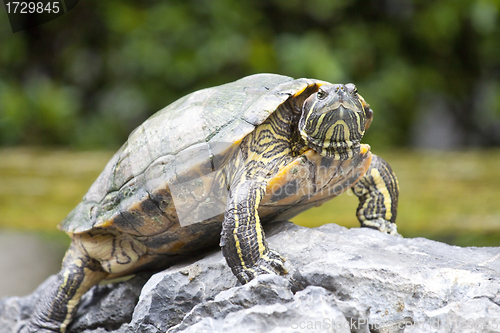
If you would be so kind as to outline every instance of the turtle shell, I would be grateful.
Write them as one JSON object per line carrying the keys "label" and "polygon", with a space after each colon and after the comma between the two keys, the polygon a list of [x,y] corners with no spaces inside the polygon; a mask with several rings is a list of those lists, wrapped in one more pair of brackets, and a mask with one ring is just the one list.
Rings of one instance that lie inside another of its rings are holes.
{"label": "turtle shell", "polygon": [[178,215],[169,192],[173,184],[182,184],[183,179],[194,179],[193,173],[199,175],[205,175],[221,168],[236,149],[243,138],[261,124],[283,103],[291,97],[299,95],[308,88],[321,85],[322,81],[306,79],[298,79],[272,74],[258,74],[243,78],[234,82],[194,92],[176,101],[159,111],[132,132],[127,141],[115,154],[79,204],[59,225],[60,229],[69,233],[81,233],[98,228],[108,228],[112,227],[140,235],[153,234],[168,227],[166,224],[174,224],[178,222]]}

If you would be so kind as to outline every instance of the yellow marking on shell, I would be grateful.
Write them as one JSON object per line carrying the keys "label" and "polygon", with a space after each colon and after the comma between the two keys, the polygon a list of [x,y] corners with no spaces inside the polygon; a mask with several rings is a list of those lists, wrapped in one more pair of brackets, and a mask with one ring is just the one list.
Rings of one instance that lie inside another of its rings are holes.
{"label": "yellow marking on shell", "polygon": [[[316,184],[321,190],[309,198],[309,202],[313,202],[321,200],[330,199],[340,194],[340,192],[331,193],[328,189],[333,189],[344,180],[354,176],[358,176],[351,182],[349,187],[353,186],[365,175],[369,168],[372,160],[372,155],[370,152],[370,146],[362,144],[361,146],[363,151],[363,160],[357,164],[352,164],[353,161],[348,162],[336,161],[330,167],[330,168],[316,175]],[[322,156],[312,150],[307,152],[307,159],[317,165],[321,165]],[[336,173],[342,169],[346,171],[343,175]],[[343,192],[349,188],[345,187]]]}
{"label": "yellow marking on shell", "polygon": [[293,93],[292,97],[296,97],[302,94],[302,93],[310,86],[306,84],[304,87],[299,90],[294,94]]}
{"label": "yellow marking on shell", "polygon": [[114,226],[113,219],[110,219],[106,220],[96,225],[95,227],[109,228],[113,226]]}
{"label": "yellow marking on shell", "polygon": [[[265,195],[261,202],[261,207],[265,205],[277,206],[288,205],[295,205],[298,200],[308,193],[313,193],[316,185],[312,180],[311,167],[310,163],[304,163],[304,160],[310,159],[314,164],[318,165],[321,163],[322,157],[316,152],[310,148],[301,155],[284,166],[269,180],[266,188]],[[286,196],[276,201],[270,202],[273,196],[286,193]],[[297,185],[292,193],[291,188],[285,187],[290,183],[294,183]]]}
{"label": "yellow marking on shell", "polygon": [[315,81],[314,84],[310,85],[309,84],[305,84],[303,88],[299,89],[296,93],[292,95],[292,97],[296,97],[300,95],[307,89],[314,85],[318,87],[318,88],[325,84],[329,84],[328,82],[320,81]]}
{"label": "yellow marking on shell", "polygon": [[392,216],[391,207],[391,202],[392,202],[390,194],[380,173],[377,169],[373,168],[370,173],[370,174],[373,178],[377,189],[382,195],[384,199],[384,206],[386,207],[386,211],[385,218],[386,220],[390,221]]}
{"label": "yellow marking on shell", "polygon": [[182,239],[184,240],[180,240],[172,242],[168,245],[170,245],[170,249],[169,250],[173,253],[177,253],[190,241],[192,241],[189,239]]}
{"label": "yellow marking on shell", "polygon": [[[280,187],[286,184],[286,183],[289,179],[289,175],[293,173],[293,169],[301,167],[300,166],[300,160],[298,157],[297,159],[281,168],[280,169],[268,182],[267,188],[268,190],[272,190],[274,188]],[[307,149],[311,151],[313,150],[311,149]]]}

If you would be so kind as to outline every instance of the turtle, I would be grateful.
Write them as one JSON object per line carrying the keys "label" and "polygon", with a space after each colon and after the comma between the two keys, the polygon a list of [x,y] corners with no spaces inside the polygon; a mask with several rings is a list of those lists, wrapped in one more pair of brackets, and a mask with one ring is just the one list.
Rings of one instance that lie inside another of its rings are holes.
{"label": "turtle", "polygon": [[45,288],[22,332],[65,332],[77,311],[81,296],[100,281],[128,275],[143,270],[161,270],[181,261],[195,257],[219,246],[233,274],[243,285],[259,274],[286,274],[285,258],[268,247],[262,225],[279,220],[287,220],[305,210],[317,206],[351,188],[359,200],[357,215],[362,227],[373,228],[392,235],[398,235],[395,223],[399,191],[396,177],[386,161],[371,153],[370,146],[360,142],[373,118],[373,111],[352,83],[336,84],[314,79],[297,79],[275,74],[255,74],[230,83],[190,93],[157,112],[132,132],[126,142],[114,155],[80,202],[60,224],[59,228],[71,237],[71,243],[64,257],[61,270],[53,282]]}

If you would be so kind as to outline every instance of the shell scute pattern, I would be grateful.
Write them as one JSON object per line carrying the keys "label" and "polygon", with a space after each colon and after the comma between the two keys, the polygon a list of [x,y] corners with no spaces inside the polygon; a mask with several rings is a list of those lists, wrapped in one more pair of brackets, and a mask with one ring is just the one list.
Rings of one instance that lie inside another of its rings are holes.
{"label": "shell scute pattern", "polygon": [[247,283],[258,275],[272,273],[283,274],[287,272],[283,257],[268,246],[262,225],[275,220],[286,220],[311,207],[317,206],[356,185],[354,194],[360,198],[357,213],[361,225],[396,235],[395,217],[397,212],[398,190],[397,180],[390,167],[384,160],[370,153],[370,147],[360,142],[374,114],[352,84],[329,84],[321,81],[305,79],[294,80],[280,75],[262,74],[248,77],[232,83],[192,93],[166,107],[137,128],[114,156],[80,203],[59,226],[73,238],[57,278],[45,288],[29,323],[22,332],[34,332],[44,328],[63,333],[71,322],[83,294],[101,280],[127,275],[145,269],[163,269],[188,258],[192,259],[219,245],[229,267],[240,283]]}
{"label": "shell scute pattern", "polygon": [[[180,183],[194,174],[203,175],[222,168],[228,161],[243,138],[262,122],[284,101],[290,96],[307,88],[313,80],[295,80],[284,76],[260,74],[217,87],[204,89],[185,96],[161,110],[132,132],[128,140],[113,157],[79,204],[60,225],[60,229],[72,233],[82,233],[97,227],[114,227],[135,233],[131,225],[141,225],[136,213],[122,213],[137,210],[134,205],[149,198],[155,198],[154,192],[167,189],[171,183]],[[176,210],[171,208],[171,194],[167,204],[162,206],[156,199],[159,209],[167,216]],[[110,223],[114,219],[119,223]],[[177,213],[172,220],[177,220]],[[262,91],[262,86],[268,87]]]}

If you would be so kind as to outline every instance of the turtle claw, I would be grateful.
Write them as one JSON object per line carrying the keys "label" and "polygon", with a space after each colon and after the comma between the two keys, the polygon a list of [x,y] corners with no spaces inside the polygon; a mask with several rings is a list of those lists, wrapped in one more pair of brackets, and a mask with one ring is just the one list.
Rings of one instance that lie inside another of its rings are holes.
{"label": "turtle claw", "polygon": [[245,268],[240,271],[236,276],[242,284],[246,284],[257,276],[259,275],[268,274],[285,275],[288,271],[285,266],[285,260],[277,251],[270,250],[260,258],[252,268]]}
{"label": "turtle claw", "polygon": [[30,323],[26,324],[22,324],[18,326],[18,327],[14,329],[14,332],[19,333],[52,333],[59,332],[55,330],[43,329],[45,328],[36,327]]}
{"label": "turtle claw", "polygon": [[381,218],[374,220],[368,220],[361,222],[361,227],[366,227],[379,230],[381,232],[386,233],[390,235],[402,237],[399,233],[398,233],[396,224]]}
{"label": "turtle claw", "polygon": [[261,257],[257,263],[257,267],[261,269],[266,271],[266,273],[269,273],[269,270],[278,275],[284,275],[287,273],[287,269],[285,267],[285,258],[277,252],[273,250],[269,250],[263,257]]}

